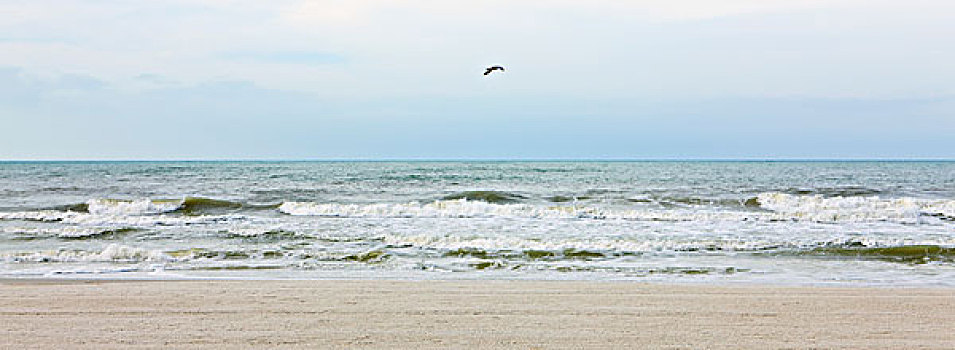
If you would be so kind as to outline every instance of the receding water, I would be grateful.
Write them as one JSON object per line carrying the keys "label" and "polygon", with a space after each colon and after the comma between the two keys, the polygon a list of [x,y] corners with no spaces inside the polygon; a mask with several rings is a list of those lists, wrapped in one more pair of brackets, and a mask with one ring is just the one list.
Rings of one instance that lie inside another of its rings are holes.
{"label": "receding water", "polygon": [[630,279],[634,280],[935,285],[955,285],[955,162],[26,162],[0,162],[0,277],[77,276],[115,278],[430,278]]}

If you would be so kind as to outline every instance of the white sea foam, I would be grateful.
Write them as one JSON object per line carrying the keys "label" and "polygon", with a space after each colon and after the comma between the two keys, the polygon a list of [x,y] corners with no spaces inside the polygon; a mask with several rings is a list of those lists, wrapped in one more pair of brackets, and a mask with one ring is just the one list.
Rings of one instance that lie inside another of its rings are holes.
{"label": "white sea foam", "polygon": [[52,237],[65,238],[83,238],[96,236],[115,229],[115,228],[80,227],[69,227],[48,228],[26,227],[3,227],[0,232],[22,235],[38,238]]}
{"label": "white sea foam", "polygon": [[84,218],[111,218],[145,216],[167,213],[178,209],[182,202],[166,201],[156,201],[145,199],[131,201],[108,199],[92,199],[86,202],[87,212],[49,210],[23,211],[17,212],[0,212],[0,220],[17,220],[50,221],[84,220]]}
{"label": "white sea foam", "polygon": [[[593,219],[659,221],[748,221],[873,222],[882,221],[904,223],[938,223],[943,219],[955,218],[955,200],[942,199],[859,197],[825,197],[818,195],[795,195],[773,192],[758,194],[757,199],[762,211],[739,208],[713,207],[691,208],[642,208],[630,209],[620,206],[609,209],[573,205],[549,206],[526,204],[497,204],[463,199],[455,200],[441,200],[428,203],[397,203],[351,204],[303,202],[283,202],[277,210],[288,215],[301,216],[363,218],[516,218],[539,219]],[[213,215],[185,216],[168,214],[181,206],[181,202],[153,201],[149,200],[123,201],[98,199],[89,201],[89,213],[48,210],[0,213],[0,220],[58,221],[81,226],[134,227],[168,226],[241,221],[249,218],[241,215]]]}
{"label": "white sea foam", "polygon": [[670,242],[604,239],[588,239],[564,237],[552,237],[546,240],[534,237],[497,236],[498,237],[480,236],[433,235],[385,235],[383,242],[388,245],[397,246],[407,245],[439,250],[476,249],[487,251],[518,250],[557,251],[567,249],[594,251],[641,252],[659,251],[679,245]]}
{"label": "white sea foam", "polygon": [[304,216],[349,217],[399,218],[411,217],[424,218],[476,218],[499,217],[550,218],[571,218],[600,217],[604,215],[595,209],[568,207],[539,207],[521,204],[495,204],[478,201],[469,201],[465,199],[435,201],[427,204],[413,203],[389,204],[369,204],[365,205],[355,204],[316,203],[306,202],[286,202],[281,205],[278,210],[289,215]]}
{"label": "white sea foam", "polygon": [[158,226],[179,226],[203,224],[211,224],[234,221],[240,221],[248,218],[240,215],[191,216],[169,216],[165,215],[155,216],[132,216],[104,215],[80,215],[66,217],[61,221],[64,223],[88,226],[119,226],[143,228],[148,228]]}
{"label": "white sea foam", "polygon": [[706,208],[700,209],[691,208],[663,209],[644,208],[630,210],[617,208],[612,210],[573,206],[538,206],[523,204],[495,204],[478,201],[456,200],[446,200],[423,204],[417,203],[383,204],[346,204],[299,202],[285,202],[277,210],[290,215],[307,216],[370,218],[496,218],[575,219],[612,219],[658,221],[740,221],[753,220],[831,222],[866,222],[887,221],[905,223],[928,223],[939,222],[932,216],[955,217],[955,200],[933,200],[909,198],[893,199],[881,199],[877,197],[843,197],[825,198],[821,196],[799,196],[780,193],[762,193],[757,198],[763,211]]}
{"label": "white sea foam", "polygon": [[247,216],[240,215],[211,215],[189,216],[159,215],[126,215],[110,213],[106,214],[98,213],[98,214],[75,212],[69,212],[46,210],[36,211],[12,212],[0,213],[0,220],[23,220],[53,222],[83,226],[128,227],[147,228],[157,226],[176,226],[241,221],[249,220]]}
{"label": "white sea foam", "polygon": [[45,221],[49,222],[54,221],[60,221],[65,217],[75,215],[75,213],[49,210],[43,210],[41,211],[32,211],[10,212],[0,212],[0,220],[20,220],[41,221]]}
{"label": "white sea foam", "polygon": [[182,201],[158,201],[147,199],[141,199],[129,201],[125,200],[105,199],[93,199],[88,201],[87,200],[88,212],[95,215],[152,215],[175,211],[182,205]]}
{"label": "white sea foam", "polygon": [[4,260],[10,262],[128,262],[159,261],[167,261],[172,259],[158,250],[150,250],[118,244],[110,244],[101,251],[66,250],[37,251],[25,253],[18,253],[14,252],[1,255]]}
{"label": "white sea foam", "polygon": [[849,222],[874,221],[917,221],[922,217],[928,215],[935,215],[949,217],[955,217],[955,200],[906,198],[884,199],[876,196],[866,197],[834,197],[828,198],[818,195],[806,195],[800,196],[781,193],[762,193],[757,198],[761,207],[772,211],[777,214],[794,218],[818,221]]}
{"label": "white sea foam", "polygon": [[619,253],[663,253],[708,251],[723,254],[731,252],[746,252],[784,249],[800,249],[831,245],[839,246],[851,241],[867,246],[928,245],[950,246],[955,244],[955,238],[944,238],[938,237],[915,240],[903,240],[896,237],[857,237],[851,238],[844,235],[821,233],[797,237],[759,236],[742,239],[729,236],[712,237],[702,234],[680,238],[668,237],[656,237],[648,235],[625,237],[587,237],[531,235],[522,237],[516,236],[495,236],[424,234],[387,234],[382,236],[384,244],[391,246],[410,246],[438,250],[476,249],[489,252],[534,250],[543,251],[560,251],[570,249],[594,252]]}

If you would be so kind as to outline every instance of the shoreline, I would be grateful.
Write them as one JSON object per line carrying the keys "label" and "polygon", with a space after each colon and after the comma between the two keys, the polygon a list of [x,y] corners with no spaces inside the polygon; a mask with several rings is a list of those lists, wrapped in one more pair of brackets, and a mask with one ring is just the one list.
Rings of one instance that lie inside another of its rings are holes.
{"label": "shoreline", "polygon": [[103,283],[129,283],[140,282],[147,283],[168,282],[181,283],[218,282],[237,283],[242,282],[265,283],[273,282],[278,283],[290,282],[297,283],[342,282],[360,283],[369,282],[427,283],[555,283],[607,284],[609,285],[628,284],[669,287],[681,287],[748,288],[768,288],[853,289],[864,290],[868,289],[907,290],[914,289],[937,290],[955,290],[955,284],[939,284],[885,283],[832,281],[824,282],[786,282],[761,280],[757,281],[743,280],[738,281],[724,280],[706,280],[688,281],[621,279],[559,279],[537,278],[475,278],[469,277],[447,278],[421,278],[382,276],[374,275],[365,277],[336,277],[304,278],[290,277],[286,278],[213,276],[183,276],[156,278],[152,276],[132,277],[0,277],[0,286],[20,284],[80,284]]}
{"label": "shoreline", "polygon": [[949,331],[955,322],[955,287],[853,287],[699,284],[672,284],[622,281],[406,280],[170,280],[48,279],[0,279],[0,347],[69,347],[73,348],[146,347],[192,348],[196,347],[375,348],[437,348],[460,347],[552,348],[630,347],[649,348],[955,348],[955,335]]}

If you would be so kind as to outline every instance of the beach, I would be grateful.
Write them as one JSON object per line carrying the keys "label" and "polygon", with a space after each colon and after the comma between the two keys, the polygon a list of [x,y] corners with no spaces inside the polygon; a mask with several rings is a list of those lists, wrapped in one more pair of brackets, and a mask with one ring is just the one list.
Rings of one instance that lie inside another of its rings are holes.
{"label": "beach", "polygon": [[274,348],[520,348],[655,348],[692,349],[786,348],[949,349],[955,347],[955,288],[906,288],[683,284],[571,281],[446,281],[338,280],[148,281],[120,280],[5,279],[0,282],[0,348]]}

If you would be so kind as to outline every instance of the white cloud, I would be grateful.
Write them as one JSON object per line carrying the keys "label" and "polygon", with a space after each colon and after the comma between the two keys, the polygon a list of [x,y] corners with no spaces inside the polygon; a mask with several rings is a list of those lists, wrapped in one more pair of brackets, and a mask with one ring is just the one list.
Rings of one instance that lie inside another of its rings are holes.
{"label": "white cloud", "polygon": [[594,14],[610,17],[629,16],[635,19],[654,21],[672,21],[705,19],[737,15],[839,7],[869,2],[860,0],[638,0],[634,1],[602,0],[579,1],[569,0],[527,0],[523,1],[501,0],[466,1],[432,0],[306,0],[288,7],[284,12],[289,20],[304,25],[357,26],[370,24],[378,17],[392,13],[439,17],[446,16],[480,18],[507,16],[509,12],[527,13],[532,12],[566,12]]}
{"label": "white cloud", "polygon": [[[948,62],[955,59],[955,50],[945,43],[955,30],[948,16],[955,4],[947,1],[914,0],[903,3],[884,0],[685,0],[651,1],[488,0],[480,1],[422,0],[254,1],[232,0],[137,2],[37,1],[0,3],[0,13],[10,15],[0,22],[0,65],[23,67],[34,73],[76,73],[96,76],[122,88],[139,89],[143,84],[132,79],[145,71],[187,84],[224,79],[249,80],[265,87],[304,91],[343,98],[473,96],[501,93],[546,96],[658,97],[673,98],[701,96],[839,96],[884,97],[951,93],[955,73]],[[238,51],[252,57],[274,57],[276,53],[315,53],[345,58],[340,65],[302,65],[300,60],[229,59],[223,56]],[[513,68],[493,82],[475,74],[484,64],[501,63]],[[44,38],[57,40],[20,40],[15,38]]]}

